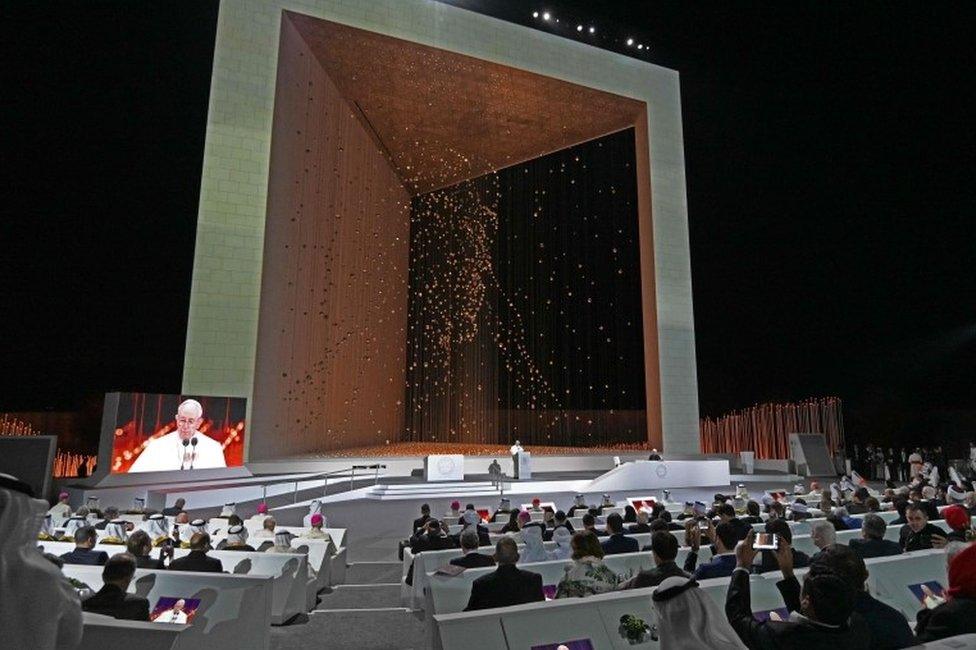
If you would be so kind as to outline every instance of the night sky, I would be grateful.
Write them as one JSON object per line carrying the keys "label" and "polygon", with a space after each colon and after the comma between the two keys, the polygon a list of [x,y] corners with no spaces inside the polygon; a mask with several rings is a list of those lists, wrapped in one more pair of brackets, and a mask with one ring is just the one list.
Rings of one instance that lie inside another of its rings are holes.
{"label": "night sky", "polygon": [[[680,71],[681,79],[701,413],[710,416],[758,402],[832,394],[844,398],[848,434],[863,439],[976,433],[976,308],[974,200],[974,26],[962,4],[822,3],[767,3],[535,2],[497,1],[459,3],[533,26],[532,9],[551,11],[561,22],[545,28],[576,39],[575,24],[597,25],[596,45],[625,52],[627,36],[650,47],[640,58]],[[75,409],[86,400],[112,389],[178,392],[180,385],[217,4],[213,2],[8,2],[2,4],[3,115],[0,305],[0,410]]]}

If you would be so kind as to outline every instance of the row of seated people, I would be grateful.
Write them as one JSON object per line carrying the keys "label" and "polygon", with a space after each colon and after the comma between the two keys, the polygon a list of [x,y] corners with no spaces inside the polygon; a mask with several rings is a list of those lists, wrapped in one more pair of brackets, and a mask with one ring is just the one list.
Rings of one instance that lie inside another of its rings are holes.
{"label": "row of seated people", "polygon": [[[683,639],[681,644],[667,647],[778,648],[906,648],[918,643],[976,632],[976,544],[952,543],[947,551],[949,585],[947,600],[933,608],[919,611],[914,632],[902,613],[872,597],[864,588],[868,575],[864,560],[848,546],[834,545],[823,549],[808,562],[809,571],[801,589],[794,572],[796,555],[787,538],[780,537],[770,560],[783,577],[777,584],[790,615],[788,620],[757,621],[752,614],[749,592],[749,576],[757,562],[754,531],[722,553],[730,581],[724,614],[706,595],[691,593],[697,586],[697,578],[675,564],[678,549],[676,537],[662,531],[652,535],[652,550],[655,566],[623,582],[602,561],[604,554],[597,537],[588,530],[572,535],[572,564],[556,588],[555,597],[580,597],[619,589],[655,587],[652,598],[662,639]],[[502,607],[546,600],[541,575],[515,566],[521,560],[517,544],[508,537],[497,542],[492,559],[499,568],[474,580],[466,611]]]}
{"label": "row of seated people", "polygon": [[[199,539],[206,539],[206,547],[209,548],[211,538],[202,519],[191,523],[191,535],[184,545],[180,537],[169,537],[161,520],[150,519],[148,530],[136,530],[129,534],[119,527],[110,531],[112,535],[99,539],[97,530],[92,526],[84,526],[76,529],[73,534],[75,549],[59,556],[63,562],[73,564],[104,565],[108,558],[107,552],[95,549],[96,544],[117,544],[124,547],[135,557],[140,568],[162,568],[166,561],[173,558],[176,545],[190,549],[191,553],[182,558],[171,560],[178,565],[196,554],[200,547]],[[263,538],[264,542],[256,548],[249,543],[249,531],[243,524],[231,521],[225,538],[218,543],[217,550],[240,551],[263,551],[271,553],[301,553],[290,545],[295,536],[288,530],[276,530],[276,521],[270,517],[264,520],[263,528],[254,534],[254,538]],[[330,536],[322,528],[323,520],[313,515],[311,528],[302,534],[301,539],[320,539],[329,540]],[[159,558],[152,558],[151,553],[154,547],[163,549]]]}

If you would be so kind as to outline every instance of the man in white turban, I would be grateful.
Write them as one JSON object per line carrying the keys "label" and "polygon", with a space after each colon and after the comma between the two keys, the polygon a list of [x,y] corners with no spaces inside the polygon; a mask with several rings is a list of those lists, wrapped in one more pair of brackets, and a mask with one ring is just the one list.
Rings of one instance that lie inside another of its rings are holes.
{"label": "man in white turban", "polygon": [[255,549],[247,543],[248,537],[248,530],[242,525],[236,525],[229,528],[227,534],[226,543],[222,550],[245,551],[254,551]]}
{"label": "man in white turban", "polygon": [[169,539],[170,532],[169,523],[165,516],[159,513],[154,513],[148,517],[142,527],[149,537],[154,546],[159,546]]}
{"label": "man in white turban", "polygon": [[73,541],[75,533],[77,530],[88,525],[87,517],[79,515],[74,515],[67,520],[61,538],[64,541]]}
{"label": "man in white turban", "polygon": [[124,545],[127,539],[126,526],[126,521],[122,519],[116,519],[109,522],[106,526],[105,531],[105,535],[99,542],[103,544],[109,544]]}
{"label": "man in white turban", "polygon": [[224,505],[221,512],[219,516],[221,518],[228,518],[235,514],[236,514],[236,503],[232,502]]}
{"label": "man in white turban", "polygon": [[194,534],[208,534],[206,522],[202,519],[195,519],[188,525],[181,527],[180,534],[181,548],[190,548],[190,543]]}
{"label": "man in white turban", "polygon": [[57,541],[56,533],[53,527],[51,514],[47,513],[43,517],[40,530],[38,534],[38,540],[47,541]]}
{"label": "man in white turban", "polygon": [[269,547],[265,552],[274,553],[285,553],[300,554],[303,552],[291,547],[291,541],[294,536],[290,531],[279,531],[275,533],[273,546]]}
{"label": "man in white turban", "polygon": [[188,399],[179,405],[176,415],[177,429],[157,438],[151,439],[130,468],[129,472],[184,470],[226,467],[222,444],[197,430],[203,424],[203,407],[197,400]]}
{"label": "man in white turban", "polygon": [[747,648],[730,624],[721,606],[711,597],[698,588],[698,583],[690,578],[676,576],[667,578],[656,587],[652,595],[652,606],[656,613],[658,634],[662,650],[699,650],[703,648],[719,648],[733,650]]}
{"label": "man in white turban", "polygon": [[76,592],[57,567],[38,552],[36,547],[38,531],[47,506],[45,501],[34,499],[31,488],[17,479],[5,474],[0,474],[0,553],[0,630],[4,648],[22,648],[34,650],[65,650],[76,648],[81,642],[83,628],[80,602]]}

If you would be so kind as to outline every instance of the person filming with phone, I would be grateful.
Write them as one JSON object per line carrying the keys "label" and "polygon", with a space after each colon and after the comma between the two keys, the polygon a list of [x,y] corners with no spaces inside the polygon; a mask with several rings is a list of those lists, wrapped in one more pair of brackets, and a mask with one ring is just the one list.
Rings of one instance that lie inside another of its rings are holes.
{"label": "person filming with phone", "polygon": [[[696,519],[687,521],[685,526],[686,536],[686,545],[690,546],[691,550],[684,563],[684,571],[691,573],[696,580],[730,576],[735,567],[735,557],[734,550],[737,539],[735,529],[728,523],[721,523],[715,527],[709,519]],[[698,554],[701,542],[702,531],[713,546],[713,556],[710,562],[697,567]],[[705,525],[704,529],[700,528],[701,523]]]}

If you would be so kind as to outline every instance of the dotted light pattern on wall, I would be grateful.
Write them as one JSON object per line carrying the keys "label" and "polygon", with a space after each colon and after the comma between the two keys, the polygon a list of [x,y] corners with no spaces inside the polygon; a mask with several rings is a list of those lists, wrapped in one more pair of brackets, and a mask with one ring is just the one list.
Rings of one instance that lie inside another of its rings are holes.
{"label": "dotted light pattern on wall", "polygon": [[[633,130],[625,131],[413,198],[411,221],[411,284],[408,338],[406,440],[495,444],[517,438],[533,444],[597,445],[643,439],[645,432],[643,353],[634,161]],[[471,162],[459,157],[457,165]]]}

